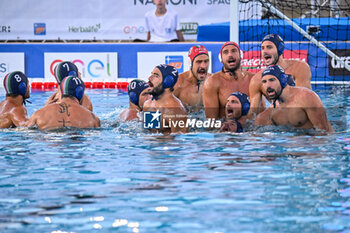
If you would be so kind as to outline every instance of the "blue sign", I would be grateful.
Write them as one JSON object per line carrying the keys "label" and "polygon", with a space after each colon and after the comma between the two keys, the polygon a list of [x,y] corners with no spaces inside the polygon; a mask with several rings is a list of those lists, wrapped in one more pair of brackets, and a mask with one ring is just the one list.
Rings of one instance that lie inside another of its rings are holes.
{"label": "blue sign", "polygon": [[46,24],[44,23],[34,23],[34,35],[46,35]]}
{"label": "blue sign", "polygon": [[167,64],[173,66],[177,69],[178,73],[183,73],[184,68],[183,67],[183,56],[166,56],[165,59],[165,64]]}

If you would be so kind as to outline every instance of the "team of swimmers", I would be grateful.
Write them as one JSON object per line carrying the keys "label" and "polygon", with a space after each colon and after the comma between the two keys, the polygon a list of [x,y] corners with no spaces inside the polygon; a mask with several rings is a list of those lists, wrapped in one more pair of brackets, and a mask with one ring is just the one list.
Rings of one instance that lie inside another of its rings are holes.
{"label": "team of swimmers", "polygon": [[[223,66],[222,70],[214,74],[208,73],[209,63],[209,55],[207,49],[201,45],[191,47],[188,54],[191,69],[179,75],[174,66],[162,64],[155,67],[148,78],[148,82],[137,79],[130,82],[128,87],[129,107],[120,114],[118,121],[142,120],[142,112],[162,112],[162,122],[179,121],[184,121],[188,120],[188,114],[204,110],[206,118],[222,121],[221,131],[243,132],[248,120],[256,125],[287,125],[298,128],[319,129],[329,132],[334,132],[327,118],[325,110],[321,101],[317,94],[311,90],[311,70],[306,62],[295,60],[287,60],[283,58],[284,43],[281,37],[275,34],[269,34],[264,37],[261,44],[261,54],[266,68],[255,74],[242,69],[241,64],[243,53],[236,42],[227,42],[223,44],[220,50],[219,58]],[[43,129],[53,129],[65,127],[76,127],[81,128],[100,127],[100,120],[93,112],[92,104],[88,96],[84,94],[85,87],[77,67],[69,61],[60,63],[55,69],[55,76],[59,86],[58,91],[49,98],[43,108],[37,111],[28,119],[25,103],[29,96],[28,78],[21,72],[13,72],[7,75],[4,80],[4,85],[6,92],[6,99],[0,103],[0,128],[25,126]],[[188,132],[189,128],[180,124],[167,124],[167,127],[162,127],[156,132],[169,133]],[[270,106],[266,107],[266,100],[270,102]]]}

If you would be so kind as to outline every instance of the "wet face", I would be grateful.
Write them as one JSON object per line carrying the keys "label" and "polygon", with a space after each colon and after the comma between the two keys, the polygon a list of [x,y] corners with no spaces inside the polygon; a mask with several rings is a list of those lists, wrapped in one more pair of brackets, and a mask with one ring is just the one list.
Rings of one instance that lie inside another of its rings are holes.
{"label": "wet face", "polygon": [[147,93],[149,92],[151,88],[147,88],[145,89],[140,93],[139,98],[139,105],[142,109],[144,104],[147,100],[148,100],[152,98],[153,97],[149,94]]}
{"label": "wet face", "polygon": [[239,119],[242,114],[242,107],[241,103],[237,97],[232,95],[228,97],[225,108],[226,119]]}
{"label": "wet face", "polygon": [[194,60],[192,64],[192,70],[193,74],[197,80],[201,81],[205,79],[207,75],[209,66],[209,57],[205,54],[199,54]]}
{"label": "wet face", "polygon": [[281,92],[281,88],[282,89],[279,81],[275,76],[271,75],[264,75],[262,79],[262,85],[263,89],[269,98],[270,99],[277,99]]}
{"label": "wet face", "polygon": [[224,66],[227,70],[234,71],[236,71],[240,66],[241,61],[239,49],[236,46],[232,45],[228,45],[224,47],[221,54],[222,62]]}
{"label": "wet face", "polygon": [[162,75],[159,69],[158,68],[154,68],[152,72],[150,77],[148,78],[149,82],[148,83],[150,87],[146,89],[148,94],[156,95],[162,92],[163,88],[162,83]]}
{"label": "wet face", "polygon": [[276,64],[278,61],[278,53],[277,48],[273,42],[269,41],[264,41],[261,46],[261,54],[264,61],[264,64],[267,66]]}

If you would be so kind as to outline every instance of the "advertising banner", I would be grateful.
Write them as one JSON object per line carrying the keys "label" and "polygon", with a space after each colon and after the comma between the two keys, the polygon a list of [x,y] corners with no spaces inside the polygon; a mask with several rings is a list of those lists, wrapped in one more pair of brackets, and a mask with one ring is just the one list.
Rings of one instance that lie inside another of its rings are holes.
{"label": "advertising banner", "polygon": [[[3,79],[6,75],[7,74],[14,71],[20,71],[25,73],[25,58],[24,53],[19,52],[17,53],[2,53],[1,51],[0,56],[0,79],[3,80]],[[0,86],[3,86],[3,83],[1,82]]]}
{"label": "advertising banner", "polygon": [[[329,71],[329,75],[332,76],[343,76],[347,75],[348,76],[350,75],[350,71],[347,70],[342,63],[338,61],[333,58],[329,57],[328,59],[329,63],[328,62]],[[332,52],[335,54],[343,61],[348,65],[350,66],[350,49],[340,49],[336,50],[332,50]]]}
{"label": "advertising banner", "polygon": [[63,61],[71,61],[77,66],[80,73],[81,77],[84,81],[102,82],[107,81],[116,81],[118,77],[118,53],[44,53],[44,66],[45,82],[56,82],[54,74],[54,70],[57,65]]}
{"label": "advertising banner", "polygon": [[[43,1],[39,0],[23,1],[19,0],[0,0],[1,17],[0,26],[0,40],[55,40],[59,39],[64,40],[121,40],[146,39],[146,33],[144,16],[147,11],[156,10],[152,0],[105,0],[101,1],[89,0],[63,0],[59,1],[51,0],[47,0]],[[196,39],[198,25],[229,21],[230,0],[169,0],[167,6],[178,12],[180,22],[184,35],[185,39]]]}
{"label": "advertising banner", "polygon": [[[242,61],[242,68],[255,73],[259,72],[261,69],[265,69],[266,67],[262,58],[261,57],[261,51],[251,50],[253,51],[248,51],[244,52],[244,55]],[[285,59],[292,60],[299,60],[303,61],[307,63],[307,50],[287,50],[283,52],[283,56]]]}

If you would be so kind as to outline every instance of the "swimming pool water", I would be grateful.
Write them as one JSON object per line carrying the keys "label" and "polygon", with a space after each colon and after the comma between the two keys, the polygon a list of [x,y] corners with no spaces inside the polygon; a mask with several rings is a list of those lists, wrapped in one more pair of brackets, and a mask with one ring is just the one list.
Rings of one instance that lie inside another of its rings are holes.
{"label": "swimming pool water", "polygon": [[[349,166],[350,144],[349,127],[350,103],[350,88],[327,87],[317,92],[327,109],[327,114],[335,130],[335,134],[319,136],[305,131],[287,130],[282,127],[270,127],[240,134],[228,134],[205,132],[194,132],[185,135],[165,136],[148,133],[142,129],[141,123],[128,123],[112,126],[120,113],[128,104],[127,94],[113,90],[86,90],[94,106],[94,112],[103,120],[101,129],[43,131],[32,129],[0,129],[0,232],[209,232],[350,232],[350,177]],[[29,115],[41,107],[52,92],[33,92],[31,98],[32,104],[27,105]]]}

